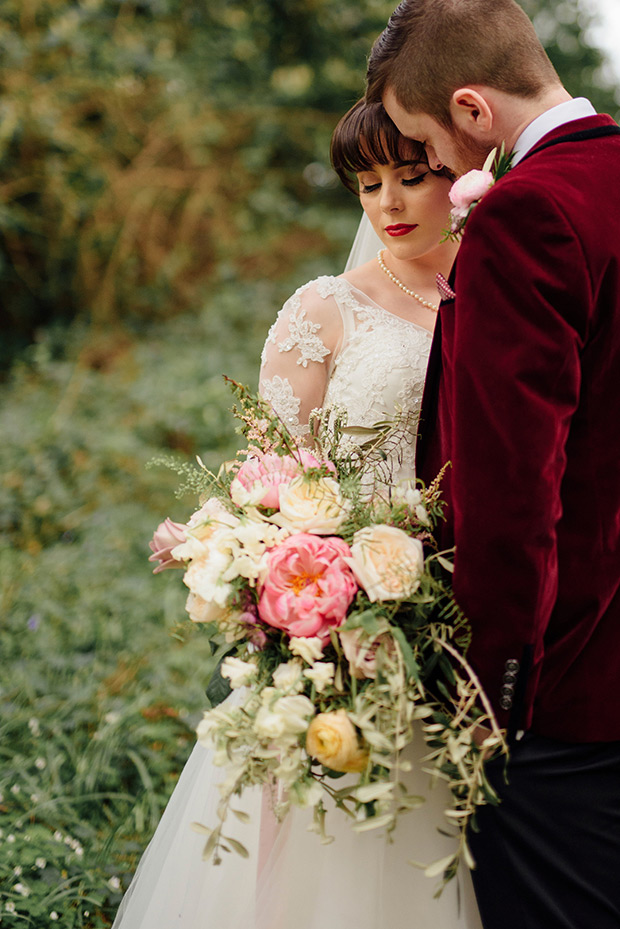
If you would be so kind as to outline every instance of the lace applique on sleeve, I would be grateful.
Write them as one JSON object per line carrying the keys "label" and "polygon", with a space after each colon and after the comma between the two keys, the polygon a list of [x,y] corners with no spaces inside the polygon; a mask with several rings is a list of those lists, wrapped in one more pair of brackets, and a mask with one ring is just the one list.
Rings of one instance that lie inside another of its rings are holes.
{"label": "lace applique on sleeve", "polygon": [[293,310],[288,319],[288,325],[289,335],[287,339],[277,345],[280,352],[288,352],[296,348],[299,350],[300,356],[297,360],[297,364],[306,368],[309,361],[323,363],[324,357],[330,354],[330,349],[326,347],[320,337],[316,334],[321,328],[321,324],[306,319],[306,311],[300,308],[298,312]]}
{"label": "lace applique on sleeve", "polygon": [[305,425],[300,425],[298,416],[301,404],[301,400],[294,395],[292,387],[288,379],[275,374],[274,378],[261,380],[261,393],[264,399],[271,405],[273,409],[286,425],[289,430],[294,436],[301,437],[309,433],[309,427]]}
{"label": "lace applique on sleeve", "polygon": [[[339,308],[331,294],[320,289],[317,282],[310,282],[295,293],[285,304],[270,330],[261,357],[260,392],[295,435],[300,436],[309,433],[308,422],[311,411],[322,406],[334,358],[341,341],[343,327]],[[324,361],[329,355],[330,365]]]}

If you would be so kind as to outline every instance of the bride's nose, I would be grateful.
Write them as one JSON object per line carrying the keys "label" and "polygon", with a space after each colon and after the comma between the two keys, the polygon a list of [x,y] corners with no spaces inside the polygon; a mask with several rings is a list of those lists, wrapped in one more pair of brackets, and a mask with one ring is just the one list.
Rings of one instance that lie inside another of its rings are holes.
{"label": "bride's nose", "polygon": [[381,191],[381,209],[387,213],[399,212],[403,207],[403,199],[400,184],[394,185],[383,183]]}

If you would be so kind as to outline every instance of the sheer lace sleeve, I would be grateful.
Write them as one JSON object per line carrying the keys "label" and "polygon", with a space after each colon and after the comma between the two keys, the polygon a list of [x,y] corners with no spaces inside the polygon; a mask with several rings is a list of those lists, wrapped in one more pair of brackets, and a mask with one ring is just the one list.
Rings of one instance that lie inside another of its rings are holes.
{"label": "sheer lace sleeve", "polygon": [[327,282],[334,279],[321,278],[303,286],[285,303],[270,331],[262,353],[259,391],[283,420],[293,434],[300,437],[308,433],[308,420],[312,410],[321,407],[335,358],[342,340],[343,324],[339,307]]}

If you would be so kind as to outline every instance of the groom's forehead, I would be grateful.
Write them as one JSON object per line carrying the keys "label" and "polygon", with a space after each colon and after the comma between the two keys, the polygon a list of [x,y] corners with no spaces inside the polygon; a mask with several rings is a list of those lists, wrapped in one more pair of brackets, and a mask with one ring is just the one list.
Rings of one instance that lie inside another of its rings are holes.
{"label": "groom's forehead", "polygon": [[389,86],[384,92],[382,100],[384,108],[401,133],[410,138],[420,141],[425,141],[425,136],[440,126],[431,116],[420,112],[413,112],[406,110],[398,100],[393,90]]}

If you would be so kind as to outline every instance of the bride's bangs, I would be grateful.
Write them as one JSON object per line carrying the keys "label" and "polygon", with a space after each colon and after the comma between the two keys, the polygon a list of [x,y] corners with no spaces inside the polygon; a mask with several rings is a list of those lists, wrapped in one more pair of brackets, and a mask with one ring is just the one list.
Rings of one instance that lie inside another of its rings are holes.
{"label": "bride's bangs", "polygon": [[381,104],[367,104],[360,100],[339,122],[332,137],[331,150],[331,158],[334,169],[345,187],[357,194],[356,174],[372,169],[375,164],[386,165],[391,163],[412,162],[427,162],[423,146],[419,142],[404,138],[387,115]]}

